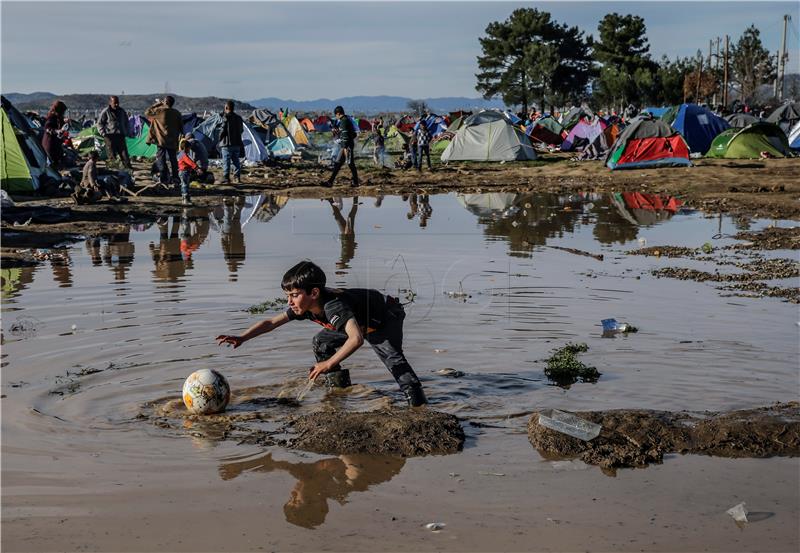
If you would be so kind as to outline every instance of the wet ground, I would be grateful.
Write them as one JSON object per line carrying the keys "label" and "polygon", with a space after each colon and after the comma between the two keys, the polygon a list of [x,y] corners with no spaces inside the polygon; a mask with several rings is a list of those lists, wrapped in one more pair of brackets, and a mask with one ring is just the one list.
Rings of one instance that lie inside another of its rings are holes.
{"label": "wet ground", "polygon": [[[796,550],[800,492],[797,458],[738,459],[670,454],[646,470],[620,469],[613,478],[579,460],[547,459],[530,446],[526,425],[533,412],[550,407],[583,412],[625,408],[693,412],[748,409],[797,399],[797,307],[780,297],[741,297],[743,291],[718,289],[722,282],[656,278],[653,272],[674,267],[706,273],[753,271],[764,286],[797,289],[796,251],[788,240],[771,249],[741,248],[754,239],[737,233],[795,227],[795,222],[709,216],[687,209],[649,219],[625,209],[603,194],[453,194],[293,200],[279,196],[208,198],[204,205],[117,227],[68,246],[21,252],[36,264],[3,268],[2,350],[3,546],[10,550],[254,550],[263,549],[578,550]],[[366,346],[348,363],[355,386],[345,393],[328,394],[319,386],[299,401],[315,326],[298,322],[232,350],[214,345],[216,334],[240,331],[276,308],[284,269],[307,256],[323,266],[332,285],[379,288],[406,301],[405,351],[423,382],[433,410],[458,417],[466,439],[461,453],[414,457],[315,454],[251,438],[276,435],[287,420],[320,421],[326,412],[385,413],[403,407],[398,387]],[[213,367],[227,376],[235,396],[228,414],[213,418],[187,417],[180,404],[180,386],[191,371]],[[555,386],[544,375],[545,358],[569,341],[589,344],[581,359],[602,373],[597,382]],[[611,317],[638,326],[639,333],[603,337],[600,320]],[[752,522],[740,529],[724,511],[746,500]],[[683,248],[692,255],[629,255],[633,250]],[[447,524],[435,533],[423,526],[432,521]],[[264,314],[247,312],[262,303]]]}

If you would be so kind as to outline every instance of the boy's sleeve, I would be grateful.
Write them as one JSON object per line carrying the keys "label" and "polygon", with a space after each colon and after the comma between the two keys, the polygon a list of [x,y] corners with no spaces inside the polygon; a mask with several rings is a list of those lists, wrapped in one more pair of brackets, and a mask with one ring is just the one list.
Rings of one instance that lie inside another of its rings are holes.
{"label": "boy's sleeve", "polygon": [[347,322],[355,317],[350,307],[338,298],[325,304],[324,306],[326,317],[331,325],[338,331],[344,331]]}

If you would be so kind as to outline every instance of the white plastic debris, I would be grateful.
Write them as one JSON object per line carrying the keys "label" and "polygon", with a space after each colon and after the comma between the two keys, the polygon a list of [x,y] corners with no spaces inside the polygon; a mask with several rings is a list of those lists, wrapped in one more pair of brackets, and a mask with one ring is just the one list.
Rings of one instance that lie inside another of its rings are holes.
{"label": "white plastic debris", "polygon": [[728,514],[738,523],[744,523],[748,522],[747,516],[748,512],[745,505],[745,502],[741,502],[725,512]]}
{"label": "white plastic debris", "polygon": [[432,522],[425,525],[425,528],[433,532],[438,532],[444,528],[445,528],[446,524],[441,522]]}

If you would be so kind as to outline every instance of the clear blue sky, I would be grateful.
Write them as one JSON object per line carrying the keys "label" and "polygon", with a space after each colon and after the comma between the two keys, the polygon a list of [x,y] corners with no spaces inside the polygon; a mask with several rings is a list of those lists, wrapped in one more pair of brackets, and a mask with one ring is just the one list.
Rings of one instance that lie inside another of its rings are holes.
{"label": "clear blue sky", "polygon": [[640,15],[645,19],[653,57],[694,55],[699,48],[707,54],[708,39],[728,34],[734,42],[751,23],[759,27],[765,46],[774,53],[780,48],[783,13],[792,15],[787,41],[790,58],[787,72],[798,72],[800,6],[798,2],[488,2],[283,2],[38,2],[1,2],[2,25],[2,65],[0,86],[4,92],[105,93],[150,93],[164,91],[167,82],[170,92],[191,96],[213,95],[247,100],[271,96],[299,100],[357,95],[392,95],[414,97],[475,96],[476,57],[481,53],[478,39],[491,21],[504,20],[518,7],[534,7],[550,12],[555,20],[579,27],[588,34],[595,34],[599,20],[609,12]]}

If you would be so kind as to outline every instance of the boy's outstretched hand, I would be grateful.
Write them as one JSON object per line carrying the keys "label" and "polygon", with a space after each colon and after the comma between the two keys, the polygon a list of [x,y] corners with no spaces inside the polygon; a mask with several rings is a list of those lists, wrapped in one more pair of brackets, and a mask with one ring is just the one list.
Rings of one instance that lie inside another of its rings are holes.
{"label": "boy's outstretched hand", "polygon": [[238,347],[242,344],[244,340],[240,336],[228,335],[221,335],[216,337],[219,346],[220,345],[227,344],[232,345],[235,350]]}

